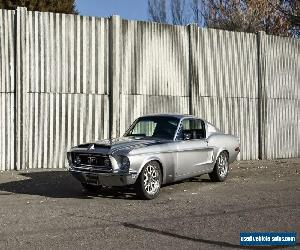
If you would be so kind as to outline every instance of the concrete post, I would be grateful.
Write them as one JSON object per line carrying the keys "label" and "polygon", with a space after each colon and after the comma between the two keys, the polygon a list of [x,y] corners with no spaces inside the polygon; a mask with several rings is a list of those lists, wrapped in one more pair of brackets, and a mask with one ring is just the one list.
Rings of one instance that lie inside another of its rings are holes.
{"label": "concrete post", "polygon": [[28,132],[26,128],[28,127],[28,117],[27,113],[28,101],[28,84],[29,78],[28,74],[29,70],[28,49],[28,35],[27,12],[27,8],[17,8],[15,16],[16,24],[15,37],[16,35],[15,44],[15,64],[16,62],[15,69],[16,69],[15,76],[15,106],[16,110],[15,115],[15,129],[16,141],[15,146],[16,158],[15,169],[18,170],[28,168],[26,163],[28,159],[27,150],[27,138]]}
{"label": "concrete post", "polygon": [[109,56],[110,54],[109,73],[109,130],[109,134],[110,138],[114,138],[120,136],[120,113],[121,83],[122,85],[121,78],[121,74],[122,70],[121,66],[122,58],[122,47],[123,49],[122,42],[122,19],[118,16],[112,16],[110,19],[109,42],[110,40]]}
{"label": "concrete post", "polygon": [[198,84],[198,79],[197,69],[194,67],[197,65],[195,61],[195,56],[194,54],[197,50],[195,41],[197,41],[197,35],[198,25],[196,24],[192,24],[188,25],[189,45],[189,70],[188,74],[189,94],[189,114],[194,115],[195,113],[195,109],[194,111],[193,105],[195,102],[195,84]]}
{"label": "concrete post", "polygon": [[257,33],[257,43],[258,61],[257,65],[258,69],[258,138],[259,159],[266,159],[265,139],[266,133],[266,101],[267,101],[266,97],[265,74],[265,66],[266,68],[265,61],[265,39],[266,33],[262,31]]}

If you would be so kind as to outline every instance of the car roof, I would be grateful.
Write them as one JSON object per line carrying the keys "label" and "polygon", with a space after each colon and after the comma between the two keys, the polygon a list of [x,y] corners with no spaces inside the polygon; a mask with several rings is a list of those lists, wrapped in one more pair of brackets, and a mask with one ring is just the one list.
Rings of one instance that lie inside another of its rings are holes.
{"label": "car roof", "polygon": [[180,119],[185,118],[194,118],[201,119],[199,118],[198,118],[192,115],[184,114],[177,114],[169,113],[163,114],[163,113],[161,114],[149,114],[141,116],[142,117],[157,117],[155,116],[160,117],[172,117]]}
{"label": "car roof", "polygon": [[211,123],[206,120],[202,118],[197,117],[192,115],[186,114],[167,113],[163,113],[159,114],[149,114],[141,116],[139,117],[172,117],[182,120],[180,119],[189,118],[199,119],[203,121],[208,125],[212,126],[213,127],[218,131],[221,131],[218,128]]}

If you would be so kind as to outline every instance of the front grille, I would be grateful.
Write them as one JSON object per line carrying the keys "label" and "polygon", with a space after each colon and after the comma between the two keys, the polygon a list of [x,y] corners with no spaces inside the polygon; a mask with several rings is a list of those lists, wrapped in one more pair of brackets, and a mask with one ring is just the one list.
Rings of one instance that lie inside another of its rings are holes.
{"label": "front grille", "polygon": [[111,171],[112,169],[111,162],[108,155],[102,155],[96,154],[98,155],[92,154],[73,154],[72,159],[74,166],[78,168],[86,168],[87,170],[91,170],[91,168],[94,170],[98,170],[98,171],[102,170],[106,172],[107,171]]}

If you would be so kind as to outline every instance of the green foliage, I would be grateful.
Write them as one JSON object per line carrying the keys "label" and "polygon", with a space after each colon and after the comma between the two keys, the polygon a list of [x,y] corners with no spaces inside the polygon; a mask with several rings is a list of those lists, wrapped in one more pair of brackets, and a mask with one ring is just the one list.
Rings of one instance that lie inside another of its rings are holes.
{"label": "green foliage", "polygon": [[15,9],[18,7],[25,7],[29,10],[31,11],[52,12],[60,13],[73,14],[78,14],[75,4],[75,0],[0,0],[0,8],[5,9]]}

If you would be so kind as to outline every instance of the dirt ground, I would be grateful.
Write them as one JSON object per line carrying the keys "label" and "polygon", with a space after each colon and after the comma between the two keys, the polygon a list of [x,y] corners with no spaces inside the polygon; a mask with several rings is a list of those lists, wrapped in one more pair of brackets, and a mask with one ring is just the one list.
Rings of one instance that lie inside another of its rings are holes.
{"label": "dirt ground", "polygon": [[83,192],[80,184],[65,171],[61,170],[10,172],[0,172],[0,249],[84,249],[189,249],[242,248],[239,244],[239,235],[241,231],[296,231],[298,244],[295,248],[300,248],[299,240],[300,226],[300,159],[289,159],[289,160],[237,162],[231,165],[230,175],[225,183],[211,183],[207,175],[163,187],[159,198],[151,201],[138,200],[132,190],[112,189],[105,190],[102,194],[90,196]]}

